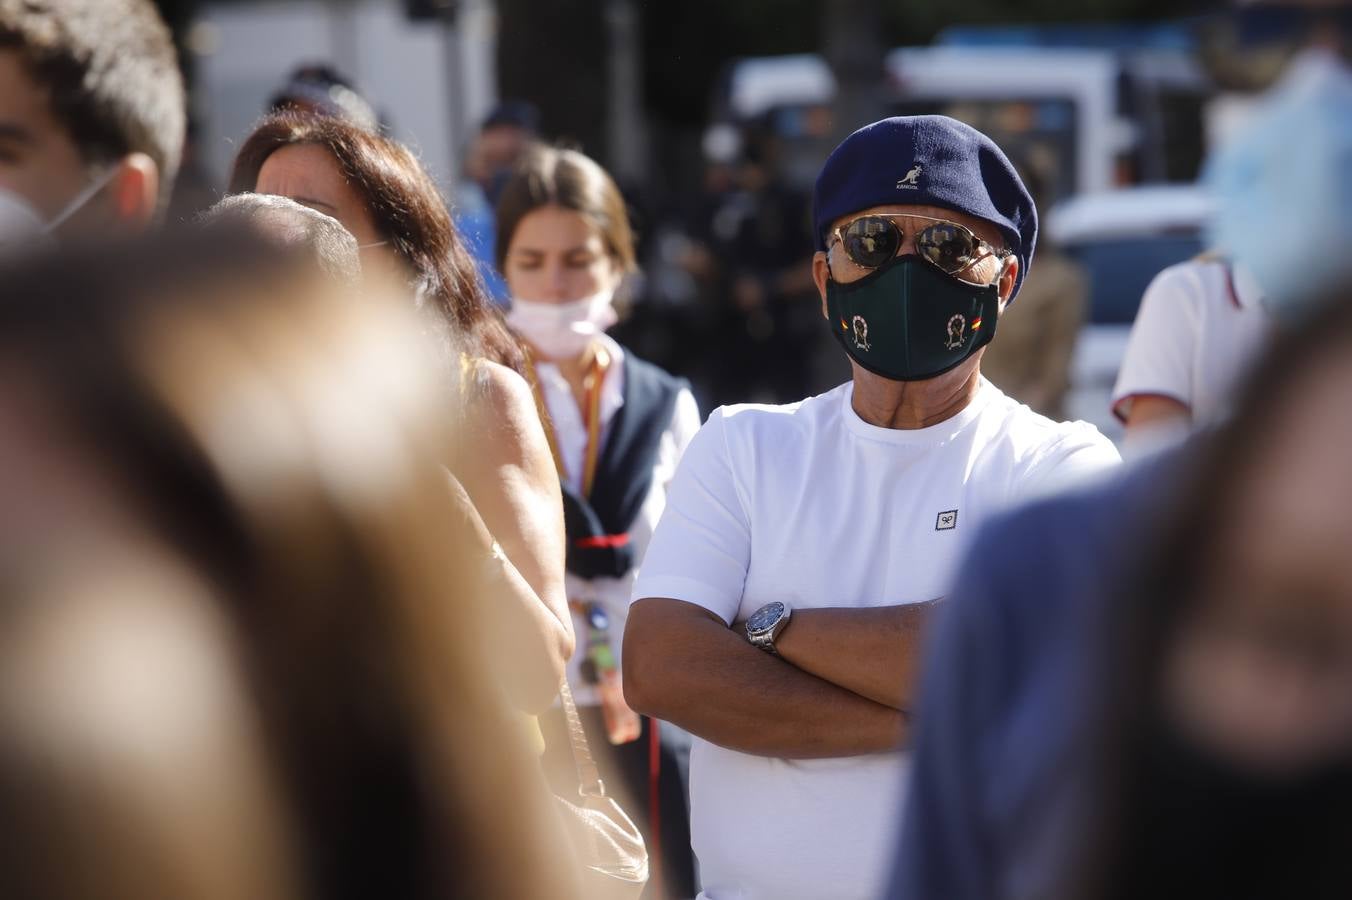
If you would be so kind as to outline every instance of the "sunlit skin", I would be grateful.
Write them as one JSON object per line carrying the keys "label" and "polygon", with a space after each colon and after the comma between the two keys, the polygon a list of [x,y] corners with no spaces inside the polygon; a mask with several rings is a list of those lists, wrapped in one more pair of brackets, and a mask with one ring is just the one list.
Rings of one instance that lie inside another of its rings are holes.
{"label": "sunlit skin", "polygon": [[1161,428],[1178,425],[1185,426],[1191,422],[1191,410],[1188,405],[1174,398],[1156,394],[1144,394],[1131,398],[1130,410],[1126,424],[1126,432],[1128,441],[1142,434],[1157,432]]}
{"label": "sunlit skin", "polygon": [[336,219],[354,236],[361,247],[361,257],[364,271],[374,266],[389,274],[401,267],[396,251],[383,242],[387,237],[380,233],[368,206],[360,192],[342,174],[338,162],[328,150],[318,144],[294,144],[281,147],[268,156],[260,168],[255,187],[255,192],[287,197]]}
{"label": "sunlit skin", "polygon": [[1271,422],[1247,469],[1240,474],[1203,573],[1202,595],[1176,637],[1166,665],[1166,702],[1182,726],[1207,746],[1243,764],[1279,773],[1352,752],[1352,575],[1347,549],[1352,546],[1352,484],[1347,477],[1348,447],[1352,447],[1352,360],[1344,354],[1315,367],[1297,388],[1281,415]]}
{"label": "sunlit skin", "polygon": [[[512,296],[530,301],[553,303],[566,303],[617,289],[622,279],[621,266],[607,249],[600,230],[581,213],[551,205],[537,208],[523,217],[514,231],[505,256],[504,275]],[[590,355],[585,352],[573,359],[553,360],[569,383],[581,406],[585,394],[585,374]]]}
{"label": "sunlit skin", "polygon": [[[980,382],[980,363],[984,348],[958,366],[934,379],[909,382],[895,381],[868,371],[851,360],[854,388],[852,404],[855,411],[865,422],[881,427],[903,429],[923,428],[947,420],[965,408],[975,396]],[[972,216],[938,207],[921,205],[890,204],[866,208],[837,219],[831,225],[831,229],[842,227],[859,216],[874,214],[909,214],[947,220],[967,227],[981,239],[997,248],[1004,248],[1005,240],[997,227]],[[872,270],[858,266],[850,260],[839,241],[833,241],[826,252],[818,251],[813,258],[813,275],[821,300],[823,317],[827,317],[826,292],[828,277],[846,285],[863,278]],[[961,275],[964,279],[979,284],[989,284],[998,279],[1002,311],[1013,289],[1018,274],[1018,260],[1011,256],[1004,261],[992,256],[981,260]],[[915,234],[931,223],[924,219],[900,220],[905,237],[897,256],[915,254]]]}
{"label": "sunlit skin", "polygon": [[84,190],[101,177],[108,177],[110,182],[59,228],[58,235],[96,234],[112,228],[139,229],[151,223],[156,211],[159,181],[156,163],[143,153],[135,153],[109,163],[92,165],[82,157],[79,146],[52,112],[48,90],[30,77],[17,51],[0,49],[0,142],[0,186],[15,192],[31,204],[45,222],[53,219]]}

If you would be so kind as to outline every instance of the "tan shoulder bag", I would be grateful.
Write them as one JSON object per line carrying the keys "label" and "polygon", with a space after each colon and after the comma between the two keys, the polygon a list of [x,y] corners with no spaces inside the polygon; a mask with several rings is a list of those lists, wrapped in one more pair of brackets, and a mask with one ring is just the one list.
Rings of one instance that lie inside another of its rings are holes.
{"label": "tan shoulder bag", "polygon": [[637,900],[649,876],[648,854],[643,838],[631,819],[612,797],[607,795],[589,746],[568,684],[564,680],[560,692],[579,780],[579,803],[557,795],[558,805],[577,857],[585,869],[582,879],[585,896],[602,900]]}

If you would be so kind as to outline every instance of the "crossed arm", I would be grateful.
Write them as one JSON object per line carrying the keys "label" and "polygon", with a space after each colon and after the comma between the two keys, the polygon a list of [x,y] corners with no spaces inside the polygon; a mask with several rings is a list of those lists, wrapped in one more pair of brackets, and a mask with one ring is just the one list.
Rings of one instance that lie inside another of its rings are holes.
{"label": "crossed arm", "polygon": [[892,750],[909,740],[909,710],[914,693],[921,639],[935,602],[866,609],[815,609],[795,611],[777,643],[778,658],[748,644],[738,622],[730,629],[717,615],[697,605],[667,598],[647,598],[634,603],[627,622],[623,656],[626,699],[636,710],[672,722],[716,744],[750,754],[787,758],[843,757]]}

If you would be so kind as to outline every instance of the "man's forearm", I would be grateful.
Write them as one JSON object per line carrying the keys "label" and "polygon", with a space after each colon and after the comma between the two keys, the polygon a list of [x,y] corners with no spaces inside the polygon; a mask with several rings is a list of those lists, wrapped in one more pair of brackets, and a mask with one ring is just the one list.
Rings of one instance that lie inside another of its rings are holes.
{"label": "man's forearm", "polygon": [[636,710],[669,721],[720,746],[756,755],[789,758],[845,757],[899,748],[907,736],[905,715],[830,683],[756,649],[705,609],[675,600],[651,599],[637,602],[630,612],[624,647],[624,676],[627,699]]}
{"label": "man's forearm", "polygon": [[925,627],[931,618],[938,601],[861,609],[847,608],[795,609],[776,643],[777,651],[783,659],[804,672],[873,701],[909,713],[914,699]]}

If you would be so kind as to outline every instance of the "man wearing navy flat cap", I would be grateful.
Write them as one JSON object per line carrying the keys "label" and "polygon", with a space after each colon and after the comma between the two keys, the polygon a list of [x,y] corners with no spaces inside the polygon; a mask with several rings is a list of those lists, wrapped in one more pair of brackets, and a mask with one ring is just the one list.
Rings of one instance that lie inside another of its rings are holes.
{"label": "man wearing navy flat cap", "polygon": [[881,894],[895,836],[897,803],[906,779],[909,719],[924,628],[952,579],[973,528],[1004,506],[1117,463],[1117,452],[1091,425],[1052,422],[1009,399],[980,375],[981,355],[1031,264],[1038,225],[1033,204],[1005,155],[986,136],[950,118],[931,116],[886,119],[855,132],[832,153],[814,191],[815,275],[826,323],[851,361],[852,380],[827,393],[785,406],[746,405],[717,409],[686,451],[637,581],[623,649],[626,694],[636,710],[675,722],[697,736],[691,762],[692,837],[708,899],[874,898]]}

